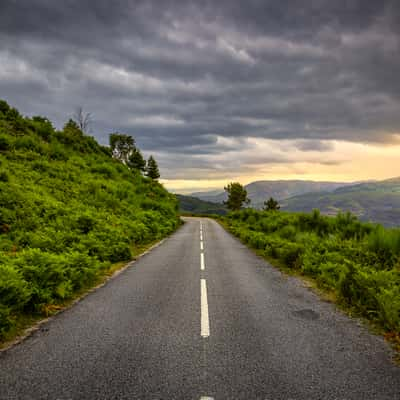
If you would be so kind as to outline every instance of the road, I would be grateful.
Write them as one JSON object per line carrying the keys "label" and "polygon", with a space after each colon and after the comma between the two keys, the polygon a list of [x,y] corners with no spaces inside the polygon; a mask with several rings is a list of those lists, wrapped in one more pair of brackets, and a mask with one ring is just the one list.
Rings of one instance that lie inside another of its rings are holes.
{"label": "road", "polygon": [[184,226],[158,247],[140,259],[124,272],[71,308],[52,319],[23,343],[0,354],[0,399],[56,399],[60,400],[91,399],[220,399],[305,400],[400,399],[400,368],[391,363],[391,353],[382,338],[372,335],[358,323],[335,310],[334,306],[320,300],[296,278],[285,277],[226,232],[213,220],[188,217]]}

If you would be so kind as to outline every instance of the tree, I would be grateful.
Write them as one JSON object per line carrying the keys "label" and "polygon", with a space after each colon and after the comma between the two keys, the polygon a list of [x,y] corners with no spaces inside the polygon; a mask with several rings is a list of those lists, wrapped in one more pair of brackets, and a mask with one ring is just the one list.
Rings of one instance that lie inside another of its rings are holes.
{"label": "tree", "polygon": [[44,140],[49,141],[51,136],[55,133],[55,131],[51,121],[46,118],[39,116],[33,116],[32,118],[32,122],[34,127],[36,131]]}
{"label": "tree", "polygon": [[160,175],[157,163],[153,156],[150,156],[147,162],[146,172],[147,176],[154,180],[157,180],[160,176]]}
{"label": "tree", "polygon": [[136,148],[135,146],[135,142],[134,138],[128,135],[122,134],[116,132],[111,134],[109,139],[110,141],[110,145],[113,157],[119,160],[128,166],[129,158]]}
{"label": "tree", "polygon": [[76,110],[73,116],[73,120],[76,122],[80,130],[84,133],[89,133],[90,129],[90,127],[93,121],[92,118],[91,113],[88,113],[84,112],[83,107],[79,106]]}
{"label": "tree", "polygon": [[10,107],[6,101],[2,100],[0,100],[0,113],[4,114],[2,115],[6,115],[6,114],[10,109]]}
{"label": "tree", "polygon": [[69,119],[65,124],[63,128],[63,131],[65,135],[65,138],[69,138],[67,141],[72,142],[83,135],[83,133],[76,122],[72,119]]}
{"label": "tree", "polygon": [[228,184],[224,189],[228,194],[228,200],[223,203],[232,211],[239,210],[242,208],[243,204],[249,204],[250,200],[247,196],[247,192],[243,186],[239,182],[235,182]]}
{"label": "tree", "polygon": [[143,157],[139,149],[135,148],[129,156],[127,165],[131,170],[136,171],[145,172],[146,170],[146,162]]}
{"label": "tree", "polygon": [[263,210],[266,211],[276,211],[280,209],[280,205],[279,205],[278,201],[271,197],[270,197],[268,201],[264,201],[264,206]]}
{"label": "tree", "polygon": [[58,140],[67,145],[71,146],[75,146],[75,148],[81,144],[82,144],[83,133],[80,129],[78,125],[74,120],[70,119],[65,123],[62,132],[63,133],[58,136]]}

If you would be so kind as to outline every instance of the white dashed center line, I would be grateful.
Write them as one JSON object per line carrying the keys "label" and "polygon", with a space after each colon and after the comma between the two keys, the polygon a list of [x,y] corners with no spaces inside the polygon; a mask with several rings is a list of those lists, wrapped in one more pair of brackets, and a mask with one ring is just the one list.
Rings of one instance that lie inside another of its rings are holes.
{"label": "white dashed center line", "polygon": [[209,320],[208,305],[207,292],[206,281],[205,279],[201,279],[201,331],[201,335],[204,339],[210,336]]}

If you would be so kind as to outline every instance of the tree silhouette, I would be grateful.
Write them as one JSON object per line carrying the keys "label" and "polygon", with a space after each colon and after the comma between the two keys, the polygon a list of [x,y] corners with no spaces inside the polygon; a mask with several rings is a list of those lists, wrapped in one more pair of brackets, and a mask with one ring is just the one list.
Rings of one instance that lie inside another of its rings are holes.
{"label": "tree silhouette", "polygon": [[229,209],[233,211],[242,209],[243,204],[249,204],[250,200],[247,196],[247,192],[241,184],[237,182],[229,183],[224,189],[228,194],[228,199],[224,203]]}
{"label": "tree silhouette", "polygon": [[128,164],[129,158],[133,152],[136,148],[135,146],[135,142],[134,138],[128,135],[116,132],[110,135],[110,145],[113,157],[119,160],[125,164]]}
{"label": "tree silhouette", "polygon": [[130,169],[134,171],[136,171],[145,172],[146,168],[146,162],[143,157],[139,149],[138,148],[134,148],[128,159],[128,163],[127,164]]}
{"label": "tree silhouette", "polygon": [[264,206],[263,210],[268,211],[276,211],[280,209],[280,205],[279,205],[278,201],[271,197],[270,197],[268,201],[264,201]]}
{"label": "tree silhouette", "polygon": [[93,121],[91,113],[88,113],[84,112],[83,107],[79,106],[76,110],[73,116],[73,119],[77,124],[79,128],[82,132],[86,134],[90,132],[90,128]]}
{"label": "tree silhouette", "polygon": [[150,156],[147,162],[146,172],[148,177],[149,177],[154,180],[157,180],[160,176],[160,175],[157,163],[153,157],[154,156]]}

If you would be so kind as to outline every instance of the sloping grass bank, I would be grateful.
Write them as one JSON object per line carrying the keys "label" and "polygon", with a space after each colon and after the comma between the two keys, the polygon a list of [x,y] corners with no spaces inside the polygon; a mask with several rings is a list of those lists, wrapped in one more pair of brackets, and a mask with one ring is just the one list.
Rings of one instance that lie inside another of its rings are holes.
{"label": "sloping grass bank", "polygon": [[224,223],[232,233],[273,263],[313,278],[319,287],[333,292],[337,301],[377,324],[392,336],[398,336],[400,332],[400,229],[385,229],[378,225],[362,223],[350,214],[344,214],[333,217],[322,216],[316,209],[312,214],[256,211],[251,209],[241,211],[232,213],[223,219]]}
{"label": "sloping grass bank", "polygon": [[165,190],[158,182],[131,171],[119,161],[113,159],[108,148],[101,146],[91,137],[85,135],[72,124],[67,124],[62,131],[56,131],[48,120],[40,117],[26,118],[0,100],[0,340],[10,338],[21,320],[42,315],[95,284],[105,275],[115,263],[131,260],[137,250],[149,243],[159,240],[175,230],[180,223],[176,198]]}

